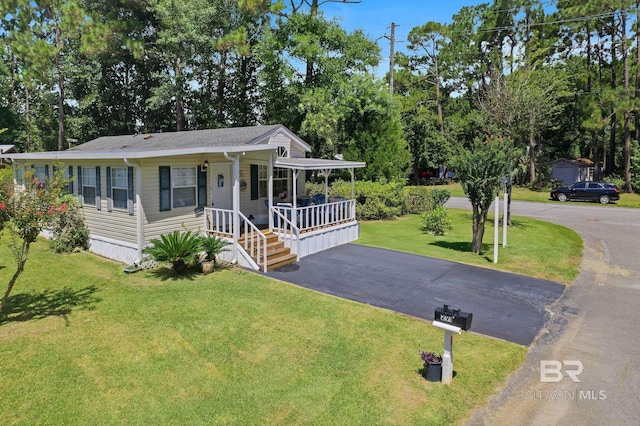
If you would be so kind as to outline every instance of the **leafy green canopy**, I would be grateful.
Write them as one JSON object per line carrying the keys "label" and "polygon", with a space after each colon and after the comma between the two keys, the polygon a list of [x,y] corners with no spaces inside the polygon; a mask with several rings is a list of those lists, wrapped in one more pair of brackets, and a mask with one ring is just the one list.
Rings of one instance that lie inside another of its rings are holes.
{"label": "leafy green canopy", "polygon": [[489,209],[492,202],[498,194],[503,184],[501,179],[508,174],[509,164],[514,155],[511,143],[501,138],[491,138],[487,140],[475,139],[470,149],[459,149],[458,153],[454,160],[454,167],[457,177],[460,181],[463,191],[470,201],[473,209],[473,253],[479,253],[484,232],[484,227]]}

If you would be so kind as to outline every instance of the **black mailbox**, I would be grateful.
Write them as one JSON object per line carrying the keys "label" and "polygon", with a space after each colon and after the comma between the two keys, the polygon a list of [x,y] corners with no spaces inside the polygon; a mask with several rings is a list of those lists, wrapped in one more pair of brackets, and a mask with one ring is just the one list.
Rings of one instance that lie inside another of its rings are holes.
{"label": "black mailbox", "polygon": [[471,313],[461,312],[458,308],[457,310],[449,308],[449,305],[444,305],[442,308],[438,307],[435,310],[435,320],[444,323],[459,327],[465,331],[471,328],[473,314]]}

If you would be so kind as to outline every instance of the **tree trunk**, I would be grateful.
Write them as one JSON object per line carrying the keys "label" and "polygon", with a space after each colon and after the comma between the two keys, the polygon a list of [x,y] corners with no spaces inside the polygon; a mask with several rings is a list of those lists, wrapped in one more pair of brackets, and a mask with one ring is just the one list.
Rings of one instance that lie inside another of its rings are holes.
{"label": "tree trunk", "polygon": [[529,129],[529,184],[532,185],[535,183],[536,174],[535,153],[536,142],[533,127],[534,121],[533,112],[530,116],[529,121],[530,128]]}
{"label": "tree trunk", "polygon": [[[631,176],[631,135],[630,130],[631,112],[626,105],[624,111],[624,145],[623,154],[624,168],[625,192],[632,193]],[[623,60],[623,82],[625,94],[625,105],[630,101],[629,78],[629,70],[628,57],[626,45],[627,44],[626,29],[626,12],[623,8],[621,11],[621,28],[622,38],[621,49]]]}
{"label": "tree trunk", "polygon": [[56,22],[55,31],[55,42],[56,48],[55,61],[58,74],[58,151],[62,151],[65,150],[65,115],[64,111],[65,85],[64,71],[62,65],[61,52],[62,48],[61,31],[59,26]]}
{"label": "tree trunk", "polygon": [[182,83],[183,77],[181,73],[182,67],[179,59],[176,59],[174,69],[176,84],[176,91],[175,95],[176,101],[176,131],[183,131],[185,128],[184,110],[183,81]]}
{"label": "tree trunk", "polygon": [[217,102],[216,119],[221,126],[225,121],[224,112],[224,98],[225,94],[226,74],[226,69],[227,53],[224,51],[220,51],[220,60],[216,92]]}
{"label": "tree trunk", "polygon": [[485,228],[485,224],[486,220],[487,212],[474,206],[473,209],[473,225],[472,252],[479,255],[482,248],[482,244]]}
{"label": "tree trunk", "polygon": [[0,320],[3,320],[6,316],[6,311],[8,299],[13,288],[18,278],[24,270],[25,265],[27,260],[27,255],[29,251],[30,245],[29,241],[23,241],[21,249],[18,253],[20,258],[17,258],[17,270],[13,275],[9,283],[6,291],[0,303]]}
{"label": "tree trunk", "polygon": [[[616,134],[616,129],[617,115],[614,107],[612,107],[611,121],[610,126],[610,132],[609,147],[607,155],[606,175],[614,174],[615,168]],[[616,58],[616,54],[613,52],[611,62],[611,87],[612,93],[615,93],[617,87]],[[611,30],[611,34],[612,44],[615,46],[615,25],[612,25]],[[613,50],[615,53],[615,48]]]}

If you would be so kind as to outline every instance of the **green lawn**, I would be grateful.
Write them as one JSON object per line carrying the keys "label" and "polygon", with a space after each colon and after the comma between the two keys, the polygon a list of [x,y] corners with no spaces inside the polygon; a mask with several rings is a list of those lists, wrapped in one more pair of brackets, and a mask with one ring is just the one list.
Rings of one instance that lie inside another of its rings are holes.
{"label": "green lawn", "polygon": [[447,209],[454,228],[443,236],[435,236],[423,231],[419,215],[408,215],[393,221],[365,221],[360,223],[360,238],[356,243],[407,252],[508,271],[569,284],[573,281],[578,274],[582,256],[583,244],[578,234],[571,230],[558,225],[522,217],[512,216],[513,226],[508,228],[507,246],[502,248],[502,229],[500,227],[498,264],[493,263],[493,217],[490,213],[485,231],[483,249],[481,255],[476,255],[471,252],[472,231],[472,212],[467,210]]}
{"label": "green lawn", "polygon": [[[512,200],[541,202],[552,203],[560,203],[549,198],[549,189],[539,190],[531,190],[525,187],[520,187],[514,186],[512,189]],[[621,200],[605,205],[597,204],[599,203],[571,202],[575,205],[580,205],[599,206],[611,208],[616,206],[623,207],[627,207],[640,208],[640,194],[633,194],[621,193]],[[433,188],[438,188],[447,189],[451,192],[452,196],[466,197],[459,183],[437,186]]]}
{"label": "green lawn", "polygon": [[[0,378],[2,423],[23,425],[44,424],[341,424],[452,424],[464,422],[476,407],[482,406],[511,372],[522,363],[527,351],[524,347],[469,333],[456,337],[456,376],[451,387],[425,381],[420,375],[419,349],[442,351],[442,333],[427,322],[285,284],[246,271],[230,269],[204,276],[197,274],[176,279],[164,270],[124,275],[121,265],[85,253],[53,255],[38,241],[13,294],[11,320],[0,326]],[[0,244],[0,281],[6,283],[14,270],[5,237]]]}

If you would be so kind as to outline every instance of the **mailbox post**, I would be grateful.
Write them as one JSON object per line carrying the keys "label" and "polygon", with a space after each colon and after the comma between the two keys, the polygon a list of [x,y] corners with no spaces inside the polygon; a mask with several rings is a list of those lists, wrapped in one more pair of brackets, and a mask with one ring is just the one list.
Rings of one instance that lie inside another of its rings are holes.
{"label": "mailbox post", "polygon": [[452,348],[453,338],[453,333],[460,334],[462,330],[470,330],[473,315],[459,310],[450,309],[448,304],[443,307],[435,309],[435,319],[432,325],[445,331],[444,340],[444,350],[442,360],[442,382],[448,385],[451,383],[453,376],[453,352]]}

